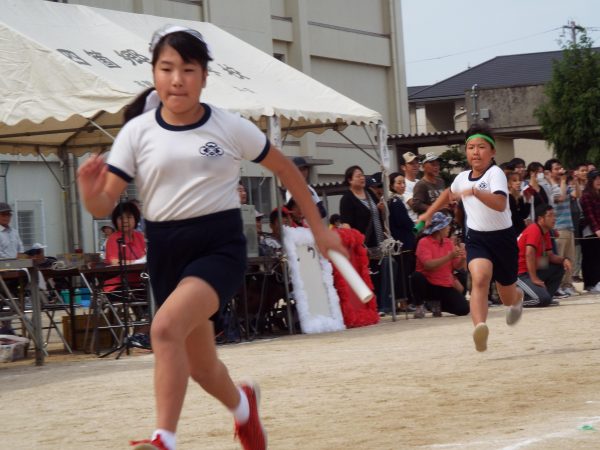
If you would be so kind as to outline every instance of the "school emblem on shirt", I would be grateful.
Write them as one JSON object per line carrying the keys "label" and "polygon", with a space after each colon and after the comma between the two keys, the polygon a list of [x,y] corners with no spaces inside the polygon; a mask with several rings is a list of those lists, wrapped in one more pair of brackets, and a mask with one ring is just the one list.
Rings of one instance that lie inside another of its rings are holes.
{"label": "school emblem on shirt", "polygon": [[206,144],[201,147],[200,147],[199,151],[200,155],[209,157],[222,156],[224,153],[223,149],[217,144],[213,142],[207,142]]}
{"label": "school emblem on shirt", "polygon": [[488,185],[485,181],[481,181],[478,185],[478,189],[481,190],[486,190],[488,189]]}

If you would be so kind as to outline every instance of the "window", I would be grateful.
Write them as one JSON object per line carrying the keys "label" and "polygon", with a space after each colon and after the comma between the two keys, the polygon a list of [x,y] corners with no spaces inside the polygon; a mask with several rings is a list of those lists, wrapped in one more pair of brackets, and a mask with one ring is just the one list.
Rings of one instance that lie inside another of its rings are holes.
{"label": "window", "polygon": [[45,228],[43,200],[34,200],[28,201],[20,200],[15,202],[14,209],[14,219],[16,222],[16,227],[26,250],[30,248],[35,243],[39,243],[46,244],[46,232]]}
{"label": "window", "polygon": [[262,213],[267,217],[272,209],[271,193],[272,191],[272,178],[260,177],[242,177],[241,180],[246,189],[248,197],[248,204],[254,205],[256,210]]}
{"label": "window", "polygon": [[133,182],[128,184],[126,190],[124,194],[128,200],[138,199],[137,198],[137,190],[135,185]]}

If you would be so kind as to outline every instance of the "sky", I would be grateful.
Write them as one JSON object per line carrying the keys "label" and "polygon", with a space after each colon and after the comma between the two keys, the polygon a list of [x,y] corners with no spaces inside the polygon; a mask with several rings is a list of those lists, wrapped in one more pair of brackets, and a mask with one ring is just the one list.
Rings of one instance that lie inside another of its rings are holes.
{"label": "sky", "polygon": [[594,42],[594,46],[600,46],[600,0],[408,0],[401,0],[407,85],[414,86],[434,84],[497,56],[560,50],[559,38],[570,39],[571,31],[560,28],[572,21],[588,29],[588,35]]}

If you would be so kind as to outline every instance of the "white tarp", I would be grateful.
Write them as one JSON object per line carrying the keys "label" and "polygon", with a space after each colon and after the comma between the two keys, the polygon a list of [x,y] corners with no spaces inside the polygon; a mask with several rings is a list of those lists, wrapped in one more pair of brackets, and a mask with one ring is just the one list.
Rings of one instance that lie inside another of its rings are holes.
{"label": "white tarp", "polygon": [[266,117],[279,116],[283,128],[290,126],[292,134],[301,134],[307,131],[322,132],[324,124],[373,124],[381,120],[380,114],[361,105],[211,24],[115,11],[39,0],[0,0],[0,153],[29,153],[37,149],[43,153],[55,152],[57,146],[66,145],[72,153],[80,154],[109,145],[110,138],[92,126],[87,119],[93,120],[114,136],[120,126],[120,112],[139,92],[152,84],[150,57],[148,43],[154,31],[167,24],[187,26],[200,31],[209,45],[214,59],[209,66],[208,84],[202,96],[203,101],[237,112],[266,128]]}

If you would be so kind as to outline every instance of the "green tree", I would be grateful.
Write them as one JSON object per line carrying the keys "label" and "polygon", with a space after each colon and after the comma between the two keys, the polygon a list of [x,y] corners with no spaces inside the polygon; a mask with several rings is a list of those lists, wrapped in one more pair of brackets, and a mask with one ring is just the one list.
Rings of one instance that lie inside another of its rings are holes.
{"label": "green tree", "polygon": [[547,101],[535,110],[535,115],[540,123],[544,138],[553,145],[558,159],[568,167],[578,161],[590,160],[596,162],[600,161],[600,53],[592,48],[593,43],[584,30],[579,40],[563,45],[563,58],[554,62],[552,80],[544,87]]}
{"label": "green tree", "polygon": [[444,179],[446,186],[450,186],[450,185],[458,173],[466,168],[468,165],[465,152],[459,145],[452,145],[440,155],[441,159],[440,170],[440,176]]}

